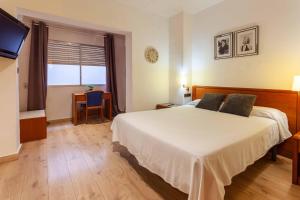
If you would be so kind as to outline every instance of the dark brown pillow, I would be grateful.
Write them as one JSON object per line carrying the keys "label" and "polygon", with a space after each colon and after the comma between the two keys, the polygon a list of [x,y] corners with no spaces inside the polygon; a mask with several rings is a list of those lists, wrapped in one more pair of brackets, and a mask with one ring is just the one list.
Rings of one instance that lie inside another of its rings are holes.
{"label": "dark brown pillow", "polygon": [[256,100],[256,96],[255,95],[241,94],[231,94],[227,96],[223,105],[220,110],[220,112],[228,113],[242,116],[249,117],[250,114],[252,110],[254,104]]}
{"label": "dark brown pillow", "polygon": [[195,106],[198,108],[200,108],[214,111],[218,111],[220,107],[220,106],[224,100],[225,99],[225,95],[224,94],[214,93],[206,93],[199,103]]}

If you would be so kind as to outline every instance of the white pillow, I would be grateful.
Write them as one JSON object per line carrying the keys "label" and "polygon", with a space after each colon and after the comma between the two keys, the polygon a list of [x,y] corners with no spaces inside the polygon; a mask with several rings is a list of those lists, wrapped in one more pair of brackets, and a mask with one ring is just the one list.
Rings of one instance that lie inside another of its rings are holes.
{"label": "white pillow", "polygon": [[190,105],[195,106],[201,101],[201,99],[198,99],[194,100],[186,104],[186,105]]}
{"label": "white pillow", "polygon": [[272,119],[276,121],[278,125],[280,137],[280,142],[281,142],[292,136],[292,135],[289,130],[288,121],[287,115],[283,112],[279,110],[274,108],[257,106],[253,106],[253,108],[250,114],[250,116],[262,117]]}

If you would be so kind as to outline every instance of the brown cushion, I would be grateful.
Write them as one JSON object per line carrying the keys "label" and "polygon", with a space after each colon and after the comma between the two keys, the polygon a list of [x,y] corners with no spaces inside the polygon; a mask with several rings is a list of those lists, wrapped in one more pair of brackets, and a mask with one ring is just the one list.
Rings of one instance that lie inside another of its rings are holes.
{"label": "brown cushion", "polygon": [[195,106],[198,108],[200,108],[214,111],[218,111],[220,107],[220,106],[224,100],[225,96],[224,94],[214,93],[206,93],[199,103]]}
{"label": "brown cushion", "polygon": [[249,117],[256,99],[256,96],[254,95],[242,94],[231,94],[227,96],[223,105],[220,110],[220,112],[228,113],[242,116]]}

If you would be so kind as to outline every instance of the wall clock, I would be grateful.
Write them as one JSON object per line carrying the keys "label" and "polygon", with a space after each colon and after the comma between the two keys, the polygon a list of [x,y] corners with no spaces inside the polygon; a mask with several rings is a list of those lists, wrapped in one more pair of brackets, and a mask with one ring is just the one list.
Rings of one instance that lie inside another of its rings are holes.
{"label": "wall clock", "polygon": [[158,61],[159,55],[158,51],[154,48],[152,47],[148,47],[147,49],[146,47],[145,54],[145,59],[150,63],[156,63]]}

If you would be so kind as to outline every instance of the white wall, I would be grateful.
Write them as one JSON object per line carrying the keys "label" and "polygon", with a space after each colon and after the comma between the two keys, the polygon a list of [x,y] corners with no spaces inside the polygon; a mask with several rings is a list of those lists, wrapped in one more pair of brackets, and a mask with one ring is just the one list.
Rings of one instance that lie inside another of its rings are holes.
{"label": "white wall", "polygon": [[182,86],[183,83],[188,86],[191,86],[192,76],[191,71],[192,73],[192,16],[188,14],[184,13],[180,13],[170,18],[169,27],[169,38],[170,43],[169,47],[170,49],[170,61],[169,78],[170,102],[181,105],[185,103],[191,99],[189,98],[184,98],[184,94],[186,91]]}
{"label": "white wall", "polygon": [[170,44],[169,49],[170,47],[170,66],[169,71],[170,75],[169,77],[170,93],[169,91],[170,97],[170,102],[173,103],[177,104],[181,104],[183,100],[183,91],[180,84],[181,80],[181,74],[183,70],[183,18],[183,14],[181,13],[170,18],[170,29],[169,27],[170,33],[169,31]]}
{"label": "white wall", "polygon": [[15,61],[3,58],[0,58],[0,89],[1,93],[0,104],[0,157],[16,153],[18,149],[20,144],[19,135],[19,126],[18,122],[19,118],[18,111],[19,113],[18,94],[17,89],[18,85],[17,78],[17,73]]}
{"label": "white wall", "polygon": [[[4,58],[0,58],[0,89],[1,93],[0,104],[0,157],[8,155],[17,153],[20,147],[19,124],[19,112],[18,89],[17,91],[18,85],[16,61]],[[8,12],[15,14],[13,9],[7,9]],[[1,9],[3,7],[1,1]]]}
{"label": "white wall", "polygon": [[[131,92],[132,96],[127,98],[129,104],[132,110],[138,110],[153,109],[156,103],[163,102],[167,102],[169,97],[169,76],[168,72],[169,64],[169,50],[168,46],[169,42],[168,27],[168,19],[147,14],[132,8],[109,1],[105,0],[88,0],[84,1],[64,0],[51,0],[46,1],[34,0],[1,0],[1,8],[16,16],[16,12],[18,8],[26,9],[43,14],[54,16],[59,16],[59,19],[63,18],[70,21],[76,21],[87,26],[96,26],[104,30],[109,29],[113,32],[122,31],[131,33],[126,39],[131,37],[133,43],[128,45],[128,39],[126,42],[127,47],[132,49],[131,60],[132,67],[131,71],[132,85]],[[0,155],[5,155],[15,153],[17,148],[19,134],[17,129],[18,115],[16,111],[18,106],[18,101],[17,92],[18,90],[16,69],[17,63],[0,57],[0,88],[2,96],[0,100],[1,119],[0,120]],[[155,64],[150,64],[145,61],[144,56],[144,50],[148,45],[156,47],[160,54],[160,60]],[[126,64],[131,64],[128,59]],[[128,51],[125,55],[129,56]],[[130,74],[130,71],[125,72]]]}
{"label": "white wall", "polygon": [[[293,75],[300,74],[300,27],[299,23],[300,15],[300,0],[225,0],[225,1],[210,8],[194,16],[193,29],[193,63],[192,76],[193,84],[207,85],[243,87],[263,88],[286,89],[291,89]],[[260,26],[260,52],[258,56],[254,56],[221,60],[214,60],[214,36],[220,33],[234,30],[256,24]]]}

